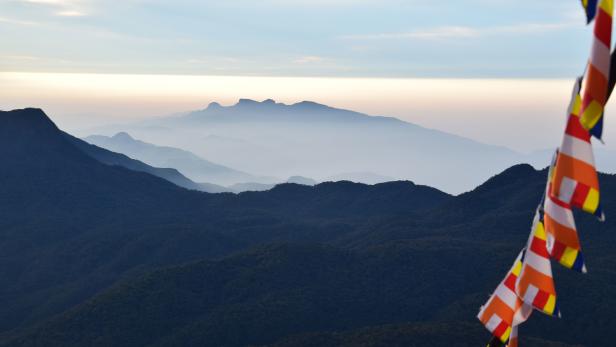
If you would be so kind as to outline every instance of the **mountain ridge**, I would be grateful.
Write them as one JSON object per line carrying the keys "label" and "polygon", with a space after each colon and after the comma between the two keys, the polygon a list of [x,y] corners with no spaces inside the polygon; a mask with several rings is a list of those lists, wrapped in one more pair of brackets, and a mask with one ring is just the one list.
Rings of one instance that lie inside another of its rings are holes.
{"label": "mountain ridge", "polygon": [[276,182],[274,178],[259,177],[211,162],[196,155],[188,151],[177,148],[166,146],[159,146],[135,139],[126,132],[120,132],[110,137],[99,135],[92,135],[84,138],[85,141],[98,146],[115,152],[122,153],[130,157],[158,167],[173,168],[188,176],[192,180],[196,182],[203,182],[223,186],[228,186],[237,183],[249,182],[272,183]]}
{"label": "mountain ridge", "polygon": [[[351,345],[364,337],[379,342],[433,346],[437,333],[439,341],[488,341],[489,335],[475,319],[478,308],[497,285],[526,240],[532,217],[545,183],[545,173],[523,164],[508,168],[467,193],[452,196],[436,189],[411,182],[390,182],[370,186],[351,182],[332,182],[309,186],[286,183],[269,191],[234,194],[209,194],[187,190],[152,175],[101,163],[79,149],[57,127],[46,123],[32,127],[26,122],[11,122],[0,112],[0,194],[0,253],[4,262],[0,269],[0,346],[70,346],[277,345],[312,346],[339,341]],[[566,317],[558,321],[536,314],[524,326],[523,337],[539,345],[609,346],[615,319],[611,311],[616,282],[613,275],[616,221],[608,217],[616,214],[616,175],[600,175],[607,222],[600,224],[591,216],[575,213],[590,274],[585,277],[554,264],[561,309]],[[446,332],[449,324],[463,324],[474,329]]]}
{"label": "mountain ridge", "polygon": [[[242,116],[249,117],[252,115],[259,116],[261,121],[271,120],[267,118],[262,118],[264,112],[273,112],[284,116],[284,113],[291,111],[300,111],[303,113],[298,116],[310,116],[310,112],[327,112],[329,117],[313,118],[307,120],[334,121],[332,120],[345,121],[353,120],[353,117],[360,118],[364,120],[375,120],[405,123],[411,125],[415,124],[405,122],[395,117],[377,116],[366,115],[362,113],[334,107],[311,101],[302,101],[291,104],[279,103],[272,99],[267,99],[260,102],[252,99],[240,98],[238,102],[232,105],[224,106],[217,102],[212,102],[204,109],[190,112],[187,114],[176,117],[179,119],[183,118],[195,121],[207,121],[208,116],[215,116],[209,112],[222,112],[228,116],[231,115],[228,111],[240,110],[243,112],[248,112],[251,114],[242,114]],[[300,117],[288,117],[287,120],[295,121],[302,120]],[[223,120],[222,118],[217,120]]]}
{"label": "mountain ridge", "polygon": [[[348,230],[349,226],[334,221],[356,216],[360,219],[373,217],[358,215],[358,211],[372,209],[376,212],[387,210],[389,201],[402,201],[394,213],[411,211],[441,202],[449,196],[433,188],[417,194],[415,186],[407,183],[403,189],[386,190],[387,185],[375,187],[358,184],[346,187],[347,196],[341,196],[327,185],[313,187],[289,185],[270,192],[233,194],[209,194],[184,189],[153,175],[102,163],[80,149],[39,110],[35,116],[42,126],[35,126],[18,117],[16,122],[7,121],[24,112],[30,117],[30,110],[0,113],[0,178],[0,191],[4,198],[0,200],[0,250],[7,265],[0,267],[0,298],[21,298],[4,302],[0,315],[0,331],[23,327],[72,307],[123,277],[138,274],[158,267],[223,256],[257,243],[279,240],[319,240],[329,238]],[[328,206],[327,218],[319,206]]]}
{"label": "mountain ridge", "polygon": [[[470,190],[488,178],[514,164],[525,161],[524,155],[502,146],[489,145],[461,136],[423,127],[391,117],[374,116],[306,101],[288,105],[269,100],[263,102],[244,99],[233,105],[225,106],[215,103],[204,109],[177,116],[148,120],[118,128],[113,128],[113,132],[126,131],[143,140],[152,143],[161,143],[188,150],[211,161],[246,172],[257,172],[265,176],[288,177],[295,175],[324,179],[348,172],[371,172],[380,177],[390,177],[394,180],[408,180],[431,186],[455,194]],[[455,172],[455,178],[448,177]],[[369,180],[363,183],[375,183]]]}

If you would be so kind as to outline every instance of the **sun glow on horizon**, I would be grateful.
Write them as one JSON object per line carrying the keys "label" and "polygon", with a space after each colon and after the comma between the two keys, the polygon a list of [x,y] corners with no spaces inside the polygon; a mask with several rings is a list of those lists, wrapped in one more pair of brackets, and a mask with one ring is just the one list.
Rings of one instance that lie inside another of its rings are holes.
{"label": "sun glow on horizon", "polygon": [[0,106],[5,109],[35,106],[43,108],[67,130],[88,128],[94,125],[160,116],[203,108],[213,101],[226,105],[234,104],[240,97],[260,100],[271,99],[288,104],[308,100],[374,115],[392,116],[424,126],[454,133],[488,143],[506,146],[523,151],[541,148],[558,141],[558,134],[563,129],[553,129],[553,124],[559,124],[563,117],[572,82],[566,79],[473,79],[294,77],[225,76],[161,75],[0,72],[0,90],[5,98]]}

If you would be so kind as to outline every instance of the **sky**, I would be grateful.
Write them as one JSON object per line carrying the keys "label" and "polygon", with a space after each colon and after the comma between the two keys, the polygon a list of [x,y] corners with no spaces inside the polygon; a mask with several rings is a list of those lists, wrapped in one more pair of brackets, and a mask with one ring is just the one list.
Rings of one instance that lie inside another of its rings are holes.
{"label": "sky", "polygon": [[245,0],[209,1],[205,0],[0,0],[0,109],[29,106],[42,107],[67,130],[82,130],[94,125],[203,108],[212,100],[231,105],[239,98],[274,99],[288,103],[310,100],[373,114],[395,116],[418,124],[525,151],[553,146],[559,135],[573,79],[582,72],[589,51],[591,34],[577,0],[463,0],[437,1],[415,0]]}
{"label": "sky", "polygon": [[0,33],[3,37],[0,60],[3,70],[17,71],[224,75],[384,77],[529,77],[533,78],[568,77],[578,73],[586,54],[588,38],[578,0],[451,0],[447,1],[401,0],[122,0],[0,0]]}

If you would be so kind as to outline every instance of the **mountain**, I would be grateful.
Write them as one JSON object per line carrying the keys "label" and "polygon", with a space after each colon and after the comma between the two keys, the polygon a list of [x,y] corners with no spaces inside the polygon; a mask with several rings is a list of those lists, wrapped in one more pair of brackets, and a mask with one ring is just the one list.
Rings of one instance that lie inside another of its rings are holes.
{"label": "mountain", "polygon": [[206,109],[181,116],[178,120],[183,123],[190,122],[197,124],[203,123],[204,121],[218,123],[237,123],[252,122],[256,120],[266,122],[289,122],[310,123],[315,121],[328,123],[333,122],[343,123],[369,121],[379,121],[383,120],[389,122],[403,123],[395,118],[387,117],[370,117],[357,112],[339,109],[334,108],[314,102],[309,101],[305,101],[290,105],[278,103],[271,99],[268,99],[261,102],[249,99],[240,99],[237,104],[230,107],[225,107],[213,101]]}
{"label": "mountain", "polygon": [[[310,186],[286,183],[267,191],[235,194],[209,194],[183,189],[152,175],[102,163],[80,150],[38,109],[0,112],[0,253],[0,346],[218,346],[271,345],[276,346],[355,345],[359,342],[369,346],[457,344],[467,346],[486,342],[490,335],[476,322],[475,314],[502,277],[526,239],[547,173],[526,165],[512,166],[468,192],[454,197],[433,188],[402,181],[371,185],[348,182],[331,182]],[[563,319],[552,319],[537,313],[521,329],[524,341],[533,346],[610,346],[615,319],[610,308],[615,304],[616,279],[613,275],[616,221],[616,176],[601,175],[603,203],[608,219],[604,224],[585,214],[575,214],[590,274],[581,275],[553,264]]]}
{"label": "mountain", "polygon": [[291,176],[287,181],[287,183],[293,183],[303,185],[313,186],[317,184],[317,183],[318,182],[313,179],[307,177],[299,176]]}
{"label": "mountain", "polygon": [[153,143],[164,143],[188,150],[215,162],[247,172],[256,172],[275,177],[289,177],[295,175],[318,178],[338,177],[341,173],[371,173],[367,180],[360,174],[338,178],[366,183],[378,183],[384,180],[409,180],[456,194],[472,189],[494,174],[525,160],[525,156],[503,147],[487,145],[462,137],[426,128],[390,117],[377,117],[306,101],[288,105],[269,100],[259,102],[242,98],[237,104],[227,107],[213,102],[205,109],[180,116],[154,119],[130,125],[108,128],[102,132],[127,131],[141,139]]}
{"label": "mountain", "polygon": [[[199,234],[183,231],[182,225],[190,224],[190,219],[181,217],[188,205],[207,218],[208,209],[204,207],[208,200],[209,195],[183,189],[165,180],[149,174],[99,162],[84,151],[54,125],[42,111],[37,109],[25,109],[0,113],[0,159],[3,164],[0,169],[0,231],[0,252],[2,256],[0,295],[3,308],[0,313],[0,329],[4,331],[58,312],[77,303],[117,280],[128,269],[144,268],[165,259],[170,260],[199,259],[208,254],[220,254],[221,250],[237,249],[237,241],[205,231]],[[206,251],[191,245],[210,244]],[[173,247],[181,247],[181,254],[176,254]]]}
{"label": "mountain", "polygon": [[239,183],[232,185],[227,188],[228,189],[232,192],[249,192],[266,191],[271,189],[275,186],[274,184],[270,184],[250,182],[246,182],[244,183]]}
{"label": "mountain", "polygon": [[[453,342],[457,339],[462,347],[485,343],[488,335],[474,319],[478,304],[487,297],[488,284],[498,283],[496,275],[501,266],[486,265],[486,258],[501,263],[505,258],[498,255],[504,247],[491,248],[485,243],[435,240],[397,242],[361,250],[350,250],[327,246],[286,244],[261,247],[217,261],[201,262],[154,272],[128,283],[118,285],[91,300],[10,341],[10,346],[29,346],[34,341],[45,341],[46,346],[130,346],[136,344],[146,346],[238,346],[272,344],[287,346],[306,346],[335,345],[332,341],[341,340],[350,345],[362,336],[381,340],[381,345],[402,345],[406,342],[418,346],[434,346],[436,341]],[[548,321],[543,317],[536,317],[523,328],[524,338],[533,341],[532,346],[568,346],[567,342],[555,343],[562,339],[587,346],[602,345],[609,341],[611,319],[602,327],[584,324],[584,320],[595,314],[592,309],[603,304],[583,305],[593,301],[596,294],[614,289],[614,280],[609,280],[608,288],[600,289],[606,276],[599,273],[594,276],[604,278],[579,285],[569,282],[573,277],[566,277],[564,295],[582,317],[571,317],[561,322]],[[393,331],[381,325],[392,323],[411,325]],[[304,335],[310,332],[322,332],[318,335]]]}
{"label": "mountain", "polygon": [[[476,324],[452,322],[448,323],[412,323],[376,326],[341,332],[321,333],[306,333],[289,337],[269,346],[274,347],[316,346],[323,347],[353,347],[357,346],[384,347],[401,347],[412,346],[417,347],[448,346],[469,347],[483,346],[486,342],[481,337],[481,327]],[[520,344],[524,346],[543,347],[575,347],[572,345],[522,336]]]}
{"label": "mountain", "polygon": [[[219,186],[212,184],[204,183],[200,184],[201,190],[210,193],[219,193],[228,192],[233,193],[252,192],[256,192],[267,191],[277,186],[277,184],[273,184],[250,182],[246,182],[244,183],[237,183],[227,187]],[[312,179],[300,176],[292,176],[284,183],[292,183],[300,185],[304,185],[313,186],[318,183]]]}
{"label": "mountain", "polygon": [[236,193],[233,189],[226,187],[214,184],[208,183],[201,183],[199,184],[200,188],[199,190],[209,193]]}
{"label": "mountain", "polygon": [[3,256],[0,270],[0,331],[5,332],[26,327],[76,305],[123,278],[133,276],[158,267],[223,256],[262,242],[299,240],[320,241],[348,230],[347,226],[338,222],[367,210],[377,214],[389,209],[390,201],[396,201],[397,210],[407,212],[441,203],[450,196],[435,189],[407,184],[395,190],[387,186],[343,185],[344,196],[330,185],[313,187],[285,184],[265,193],[220,194],[212,195],[183,189],[152,175],[97,161],[77,146],[39,109],[26,109],[0,113],[0,195],[0,252]]}
{"label": "mountain", "polygon": [[325,178],[323,181],[348,181],[361,183],[372,184],[376,184],[391,181],[395,181],[395,178],[383,176],[375,173],[367,172],[349,172],[347,173],[342,173]]}
{"label": "mountain", "polygon": [[198,182],[206,182],[212,184],[223,186],[246,182],[274,183],[277,179],[264,177],[258,177],[223,166],[211,162],[201,158],[190,152],[176,148],[170,147],[158,146],[134,139],[130,135],[125,132],[120,132],[111,137],[96,135],[88,136],[84,140],[92,144],[115,152],[122,153],[128,156],[157,167],[174,168],[186,175],[192,180]]}
{"label": "mountain", "polygon": [[[221,187],[220,192],[231,192],[235,193],[248,192],[257,192],[266,191],[270,190],[276,186],[276,184],[272,184],[252,182],[245,182],[243,183],[237,183],[227,187]],[[312,186],[318,184],[315,180],[308,178],[300,176],[291,176],[285,183],[292,183],[300,185],[305,185]],[[217,192],[215,187],[204,187],[207,189],[206,191],[214,193]]]}
{"label": "mountain", "polygon": [[[242,346],[274,343],[284,336],[316,331],[346,330],[398,321],[432,319],[436,308],[450,306],[457,298],[447,292],[466,284],[467,279],[458,275],[467,266],[478,266],[489,253],[481,250],[471,261],[455,262],[464,258],[463,251],[450,244],[437,252],[415,248],[403,251],[392,247],[393,255],[385,258],[380,250],[360,254],[324,246],[306,245],[287,245],[263,247],[216,262],[203,262],[182,267],[158,271],[129,284],[117,286],[74,310],[60,316],[21,340],[12,341],[11,346],[27,346],[32,341],[45,341],[46,346]],[[437,291],[423,286],[420,278],[431,278],[430,256],[444,256],[452,264],[442,269],[439,275],[447,277],[450,288]],[[475,324],[466,335],[467,340],[459,341],[466,347],[483,343],[480,324]],[[416,332],[412,343],[421,346],[434,346],[439,339],[435,334]],[[444,334],[439,340],[451,340],[462,332],[458,327],[456,334]],[[403,262],[406,257],[412,257],[413,262]],[[478,290],[481,285],[477,282],[471,285]],[[394,334],[391,339],[401,342]],[[290,346],[305,345],[294,343]]]}
{"label": "mountain", "polygon": [[68,134],[64,133],[64,135],[69,142],[89,156],[105,164],[115,166],[120,166],[135,171],[144,172],[164,179],[181,187],[193,190],[209,191],[209,189],[215,189],[212,187],[200,185],[192,181],[173,168],[160,168],[151,166],[137,160],[132,159],[123,154],[110,151],[90,144]]}

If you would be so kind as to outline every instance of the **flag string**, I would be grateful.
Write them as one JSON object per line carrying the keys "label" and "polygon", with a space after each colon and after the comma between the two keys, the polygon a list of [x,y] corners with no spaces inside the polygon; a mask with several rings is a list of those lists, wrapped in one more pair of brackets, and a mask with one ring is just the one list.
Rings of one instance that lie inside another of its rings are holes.
{"label": "flag string", "polygon": [[606,104],[616,85],[616,52],[611,52],[612,22],[615,0],[581,0],[589,24],[594,23],[590,55],[583,76],[576,80],[567,112],[567,121],[561,144],[555,153],[548,170],[546,186],[539,205],[536,210],[528,240],[504,279],[481,308],[477,317],[493,336],[487,347],[499,346],[518,347],[518,329],[529,317],[534,309],[550,316],[561,317],[551,265],[551,259],[567,268],[583,273],[587,272],[573,213],[574,208],[594,215],[601,221],[605,220],[600,198],[599,177],[595,163],[592,142],[592,137],[603,143],[602,136]]}

